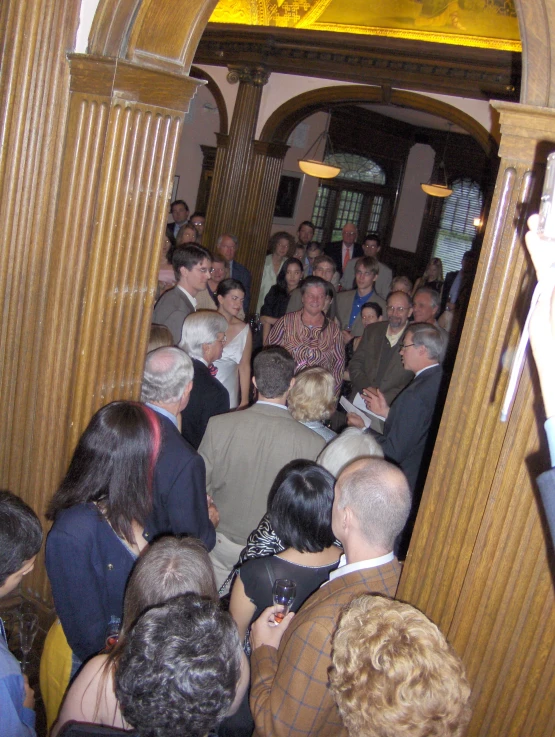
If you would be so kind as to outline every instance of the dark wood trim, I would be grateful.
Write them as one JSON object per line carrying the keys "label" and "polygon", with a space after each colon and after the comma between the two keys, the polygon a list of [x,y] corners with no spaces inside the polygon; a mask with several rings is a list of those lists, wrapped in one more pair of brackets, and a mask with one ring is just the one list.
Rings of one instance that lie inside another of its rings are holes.
{"label": "dark wood trim", "polygon": [[383,90],[382,88],[363,85],[345,85],[347,86],[326,87],[303,93],[287,101],[273,112],[266,122],[260,135],[261,140],[285,141],[298,123],[319,110],[342,106],[349,103],[376,102],[401,106],[439,116],[457,125],[465,130],[476,140],[487,155],[497,155],[497,143],[485,128],[472,117],[451,105],[426,96],[400,90]]}
{"label": "dark wood trim", "polygon": [[195,64],[223,65],[233,62],[266,64],[272,71],[377,85],[381,85],[482,99],[498,98],[518,101],[521,72],[521,57],[519,53],[399,39],[330,32],[222,24],[208,24],[195,54]]}

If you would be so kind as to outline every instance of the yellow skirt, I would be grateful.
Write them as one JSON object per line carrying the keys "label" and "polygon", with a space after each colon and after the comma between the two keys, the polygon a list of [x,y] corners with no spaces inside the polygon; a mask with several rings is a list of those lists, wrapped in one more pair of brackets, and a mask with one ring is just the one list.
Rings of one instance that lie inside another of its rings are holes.
{"label": "yellow skirt", "polygon": [[48,732],[56,719],[62,702],[69,683],[72,665],[72,653],[59,620],[55,620],[47,635],[40,663],[40,688],[46,712]]}

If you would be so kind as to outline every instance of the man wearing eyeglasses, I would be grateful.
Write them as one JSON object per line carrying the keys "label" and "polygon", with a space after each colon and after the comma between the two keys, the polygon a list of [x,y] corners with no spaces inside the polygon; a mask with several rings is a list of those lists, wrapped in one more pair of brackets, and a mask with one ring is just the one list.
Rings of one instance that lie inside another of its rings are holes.
{"label": "man wearing eyeglasses", "polygon": [[[364,398],[368,409],[386,418],[383,435],[376,435],[376,440],[382,447],[386,459],[399,465],[407,477],[413,496],[413,504],[401,552],[405,552],[423,488],[444,402],[438,399],[443,381],[443,371],[441,367],[447,345],[447,338],[441,329],[428,323],[412,323],[397,346],[405,370],[415,373],[414,378],[391,405],[379,389],[365,391]],[[349,425],[362,427],[362,420],[356,415],[348,414]]]}
{"label": "man wearing eyeglasses", "polygon": [[358,229],[354,223],[346,223],[342,229],[342,241],[335,241],[328,244],[325,249],[325,253],[333,259],[336,264],[338,273],[342,275],[344,269],[350,260],[364,255],[360,244],[356,242],[358,234]]}
{"label": "man wearing eyeglasses", "polygon": [[196,245],[176,246],[172,259],[172,264],[177,282],[175,287],[163,293],[154,308],[153,319],[154,323],[166,325],[171,332],[176,345],[180,342],[183,324],[186,317],[197,309],[196,295],[205,289],[211,272],[212,264],[211,254],[205,249]]}
{"label": "man wearing eyeglasses", "polygon": [[398,346],[406,331],[409,318],[412,314],[412,304],[410,296],[404,292],[397,291],[390,294],[387,300],[387,322],[380,322],[369,325],[365,329],[359,345],[349,365],[349,374],[355,393],[360,392],[363,396],[366,391],[380,389],[389,405],[395,398],[413,378],[413,371],[404,367],[398,350]]}

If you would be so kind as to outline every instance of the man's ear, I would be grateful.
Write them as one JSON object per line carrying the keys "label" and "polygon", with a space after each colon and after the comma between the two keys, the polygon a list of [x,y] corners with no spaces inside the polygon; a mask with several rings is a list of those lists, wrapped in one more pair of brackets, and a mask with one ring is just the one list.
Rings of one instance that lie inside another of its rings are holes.
{"label": "man's ear", "polygon": [[256,390],[258,390],[258,389],[255,377],[253,375],[252,380],[252,382]]}
{"label": "man's ear", "polygon": [[289,385],[288,391],[290,391],[292,389],[296,382],[296,377],[292,377],[292,378]]}

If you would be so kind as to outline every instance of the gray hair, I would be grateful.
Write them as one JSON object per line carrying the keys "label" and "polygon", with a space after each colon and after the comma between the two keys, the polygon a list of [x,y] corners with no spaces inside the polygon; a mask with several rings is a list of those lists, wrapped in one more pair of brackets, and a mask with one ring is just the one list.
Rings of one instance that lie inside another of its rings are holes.
{"label": "gray hair", "polygon": [[421,293],[426,294],[430,296],[433,307],[438,308],[441,300],[439,292],[431,288],[427,287],[421,287],[416,290],[413,299],[417,296],[416,295]]}
{"label": "gray hair", "polygon": [[187,354],[177,347],[164,347],[151,352],[146,357],[141,394],[141,401],[155,403],[172,403],[180,400],[188,383],[192,381],[194,372],[192,361]]}
{"label": "gray hair", "polygon": [[334,439],[323,449],[316,461],[327,470],[336,478],[347,465],[358,459],[370,457],[383,458],[383,450],[372,435],[359,428],[348,427],[338,437]]}
{"label": "gray hair", "polygon": [[340,489],[339,508],[349,507],[359,522],[360,530],[369,543],[379,545],[388,550],[392,550],[396,538],[403,530],[407,521],[411,507],[412,498],[408,482],[403,472],[391,463],[381,459],[372,458],[356,461],[353,471],[349,465],[341,474],[337,483]]}
{"label": "gray hair", "polygon": [[216,341],[218,333],[225,333],[228,327],[228,323],[225,317],[217,312],[212,310],[201,310],[196,312],[189,314],[184,321],[179,347],[188,354],[191,358],[203,359],[203,353],[202,346],[206,344],[210,344]]}
{"label": "gray hair", "polygon": [[407,328],[406,334],[412,334],[411,340],[416,347],[424,346],[430,359],[442,363],[444,358],[447,346],[447,338],[445,333],[437,327],[428,323],[414,323]]}
{"label": "gray hair", "polygon": [[231,239],[237,247],[239,246],[238,237],[230,233],[224,233],[218,237],[216,244],[216,247],[219,247],[223,238],[227,237]]}

